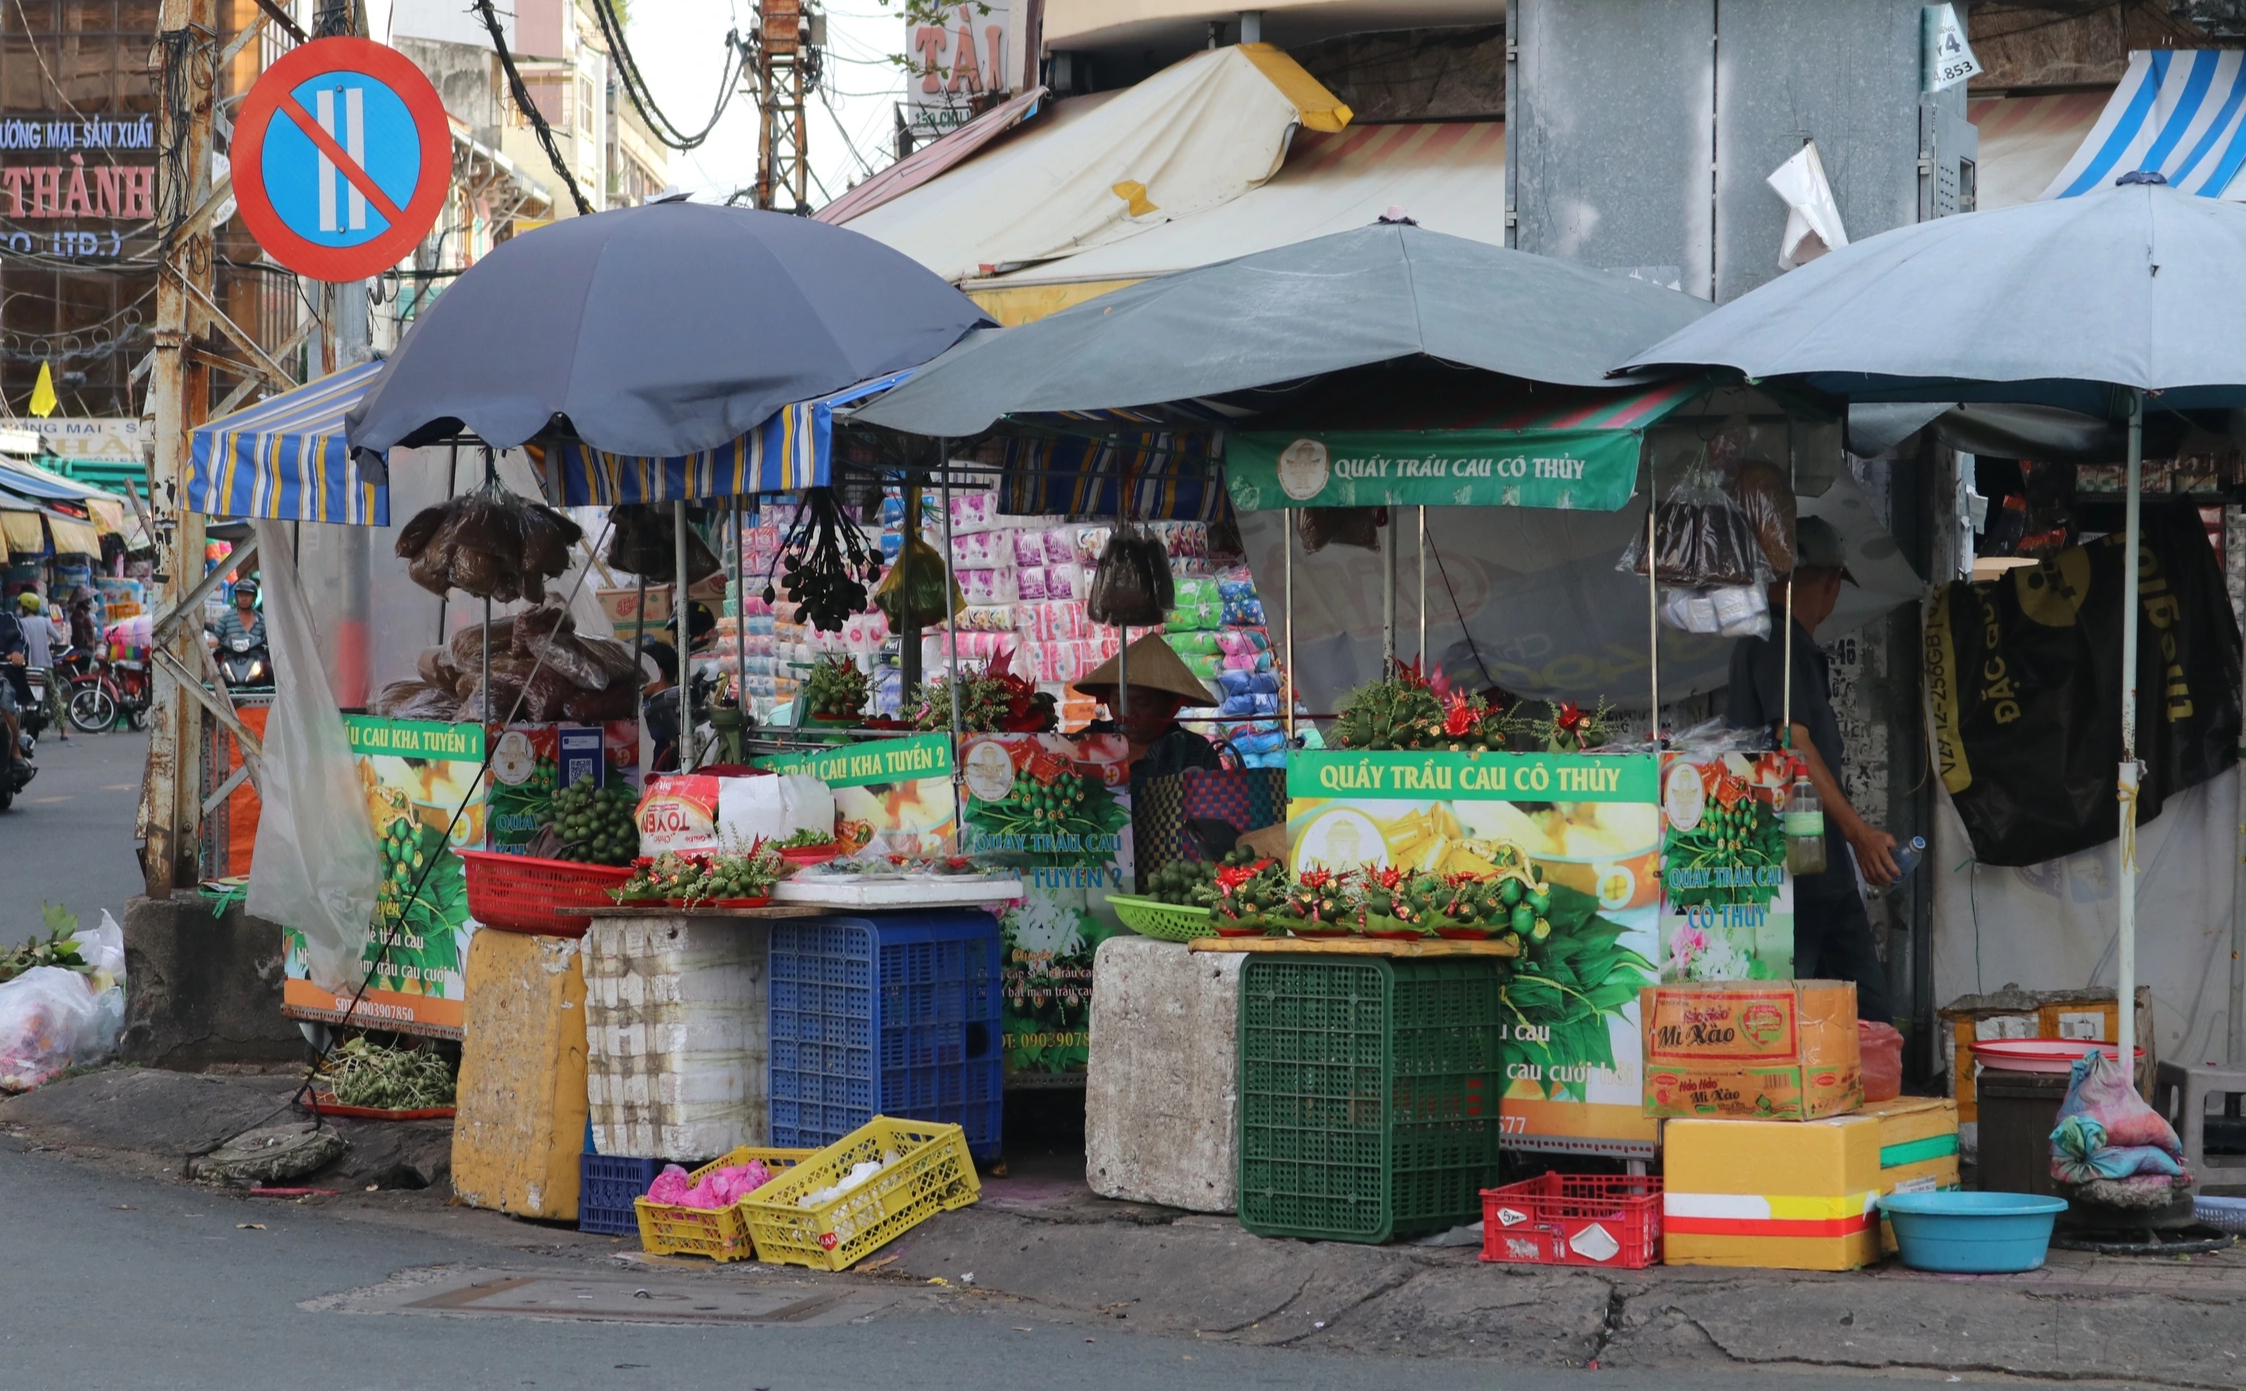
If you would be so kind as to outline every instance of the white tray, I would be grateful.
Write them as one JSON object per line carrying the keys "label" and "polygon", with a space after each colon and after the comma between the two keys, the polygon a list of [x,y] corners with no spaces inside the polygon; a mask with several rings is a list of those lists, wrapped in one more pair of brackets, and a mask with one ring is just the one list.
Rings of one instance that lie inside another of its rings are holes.
{"label": "white tray", "polygon": [[1023,898],[1026,889],[1019,878],[911,875],[892,878],[825,877],[795,877],[776,884],[772,896],[775,902],[870,908],[934,908],[976,906]]}

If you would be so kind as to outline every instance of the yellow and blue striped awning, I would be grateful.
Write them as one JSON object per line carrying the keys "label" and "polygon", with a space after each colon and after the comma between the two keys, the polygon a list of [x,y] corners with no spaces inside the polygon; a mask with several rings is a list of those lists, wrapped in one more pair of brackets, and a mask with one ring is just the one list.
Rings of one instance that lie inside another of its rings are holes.
{"label": "yellow and blue striped awning", "polygon": [[829,484],[834,409],[864,400],[897,385],[911,375],[910,369],[863,381],[841,391],[784,407],[755,429],[719,449],[663,459],[605,453],[571,439],[556,448],[564,506],[657,502],[793,491]]}
{"label": "yellow and blue striped awning", "polygon": [[[372,385],[383,363],[371,362],[322,379],[195,430],[188,507],[206,515],[389,526],[388,487],[366,480],[345,442],[344,418]],[[564,505],[609,505],[801,490],[829,483],[834,409],[885,391],[910,376],[910,370],[873,378],[830,395],[786,406],[755,429],[719,449],[666,459],[608,454],[572,439],[554,450]]]}
{"label": "yellow and blue striped awning", "polygon": [[193,433],[187,508],[205,515],[388,526],[388,487],[363,479],[345,441],[344,417],[370,386],[384,364],[377,361],[351,367],[195,429]]}

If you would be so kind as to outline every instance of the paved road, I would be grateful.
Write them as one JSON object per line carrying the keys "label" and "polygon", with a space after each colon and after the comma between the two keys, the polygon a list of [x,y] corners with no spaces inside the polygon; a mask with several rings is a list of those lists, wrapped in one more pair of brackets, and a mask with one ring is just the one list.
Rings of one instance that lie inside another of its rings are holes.
{"label": "paved road", "polygon": [[59,903],[78,913],[86,926],[97,925],[105,907],[121,920],[126,900],[143,890],[132,836],[148,739],[144,733],[76,734],[64,744],[51,728],[39,744],[37,777],[0,819],[0,943],[19,943],[40,928],[42,902]]}
{"label": "paved road", "polygon": [[[1799,1391],[1831,1383],[1829,1374],[1739,1369],[1692,1375],[1523,1370],[1487,1362],[1347,1357],[1128,1335],[1109,1323],[1052,1322],[1022,1303],[900,1283],[817,1276],[813,1290],[849,1290],[855,1321],[816,1326],[745,1322],[696,1327],[394,1310],[424,1293],[387,1284],[396,1271],[418,1272],[436,1288],[497,1274],[558,1276],[562,1289],[604,1285],[612,1308],[727,1307],[756,1302],[748,1287],[775,1277],[745,1271],[627,1272],[606,1261],[542,1266],[537,1255],[328,1211],[243,1199],[174,1184],[113,1177],[0,1137],[0,1201],[8,1258],[0,1276],[0,1391],[159,1386],[171,1391],[238,1391],[241,1387],[308,1386],[330,1391],[404,1391],[408,1388],[733,1388],[737,1391],[846,1391],[1012,1387],[1050,1391],[1284,1387],[1291,1391],[1537,1391],[1565,1387],[1671,1391]],[[805,1285],[797,1280],[763,1305],[802,1307]],[[333,1299],[372,1286],[388,1286],[373,1296]]]}

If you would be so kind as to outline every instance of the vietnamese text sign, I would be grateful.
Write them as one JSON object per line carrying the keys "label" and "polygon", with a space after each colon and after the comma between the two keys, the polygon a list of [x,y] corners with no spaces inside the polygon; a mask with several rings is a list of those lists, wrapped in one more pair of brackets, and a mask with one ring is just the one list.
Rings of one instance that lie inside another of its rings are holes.
{"label": "vietnamese text sign", "polygon": [[1657,800],[1658,769],[1653,755],[1470,753],[1321,750],[1298,752],[1289,759],[1287,777],[1289,799],[1319,797],[1424,798],[1537,802],[1618,801],[1650,804]]}
{"label": "vietnamese text sign", "polygon": [[1226,445],[1227,480],[1235,505],[1244,510],[1296,507],[1345,507],[1399,505],[1479,505],[1607,511],[1623,508],[1635,491],[1641,436],[1633,430],[1467,430],[1329,432],[1313,435],[1250,431],[1231,436]]}
{"label": "vietnamese text sign", "polygon": [[870,742],[812,751],[768,756],[755,759],[755,766],[776,772],[807,774],[833,787],[865,786],[952,776],[950,737],[942,733]]}

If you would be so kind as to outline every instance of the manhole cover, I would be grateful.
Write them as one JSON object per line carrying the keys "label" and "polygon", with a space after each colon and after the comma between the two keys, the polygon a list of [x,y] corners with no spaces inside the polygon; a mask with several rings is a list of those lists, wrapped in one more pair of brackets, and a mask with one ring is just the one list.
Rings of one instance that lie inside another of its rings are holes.
{"label": "manhole cover", "polygon": [[449,1273],[437,1278],[400,1278],[379,1286],[316,1303],[315,1307],[338,1312],[527,1317],[613,1322],[834,1325],[868,1317],[895,1302],[894,1294],[861,1287],[804,1282],[738,1283],[714,1278],[621,1280],[526,1273],[485,1271]]}

